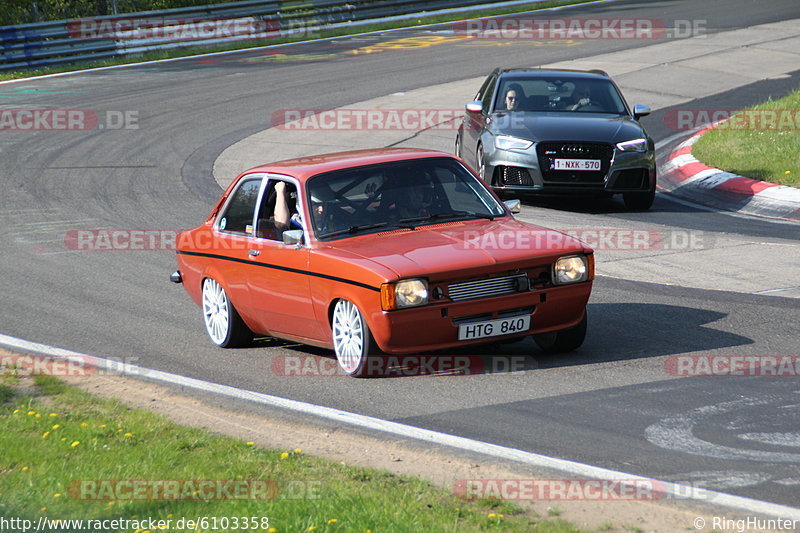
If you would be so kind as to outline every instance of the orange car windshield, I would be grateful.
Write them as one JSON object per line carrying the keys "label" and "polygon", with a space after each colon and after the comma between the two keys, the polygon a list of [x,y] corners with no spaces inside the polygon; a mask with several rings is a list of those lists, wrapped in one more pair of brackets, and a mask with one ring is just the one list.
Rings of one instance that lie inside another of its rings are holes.
{"label": "orange car windshield", "polygon": [[507,215],[505,209],[478,179],[455,160],[447,158],[429,158],[406,161],[400,161],[336,171],[316,176],[309,180],[307,188],[313,228],[318,238],[325,239],[382,230],[386,228],[418,226],[450,220],[499,217]]}

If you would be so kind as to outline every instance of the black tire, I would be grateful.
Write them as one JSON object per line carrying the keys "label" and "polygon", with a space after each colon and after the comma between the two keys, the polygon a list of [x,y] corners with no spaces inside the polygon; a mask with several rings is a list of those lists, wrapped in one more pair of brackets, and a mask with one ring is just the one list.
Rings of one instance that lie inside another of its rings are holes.
{"label": "black tire", "polygon": [[369,377],[370,371],[370,361],[374,358],[379,356],[380,351],[362,314],[356,305],[347,300],[341,299],[335,303],[331,318],[332,340],[335,354],[341,370],[352,377]]}
{"label": "black tire", "polygon": [[651,190],[646,192],[629,192],[623,193],[623,200],[625,205],[628,210],[637,211],[646,211],[652,206],[655,196],[655,187]]}
{"label": "black tire", "polygon": [[570,352],[580,347],[583,343],[586,335],[587,327],[587,316],[585,312],[583,318],[576,326],[562,330],[543,334],[533,335],[533,338],[537,345],[546,353],[555,354]]}
{"label": "black tire", "polygon": [[244,322],[230,300],[227,294],[220,284],[212,278],[207,278],[203,280],[202,300],[201,305],[206,331],[212,343],[221,348],[232,348],[245,346],[251,343],[254,335]]}
{"label": "black tire", "polygon": [[627,209],[634,211],[645,211],[651,208],[654,201],[656,190],[656,179],[654,179],[651,189],[645,192],[635,192],[623,193],[623,200]]}
{"label": "black tire", "polygon": [[476,169],[480,178],[486,183],[486,178],[485,174],[486,170],[484,158],[484,154],[482,144],[478,144],[476,148]]}

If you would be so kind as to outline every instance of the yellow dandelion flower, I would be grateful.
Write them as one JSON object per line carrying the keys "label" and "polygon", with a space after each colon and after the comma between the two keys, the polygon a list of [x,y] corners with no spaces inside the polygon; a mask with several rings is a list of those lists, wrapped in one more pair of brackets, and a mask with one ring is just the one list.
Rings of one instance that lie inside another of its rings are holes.
{"label": "yellow dandelion flower", "polygon": [[112,501],[111,501],[107,503],[107,506],[114,506],[116,502]]}
{"label": "yellow dandelion flower", "polygon": [[281,452],[280,459],[282,460],[288,458],[289,454],[290,453],[284,452],[282,454]]}
{"label": "yellow dandelion flower", "polygon": [[81,422],[81,427],[85,428],[89,426],[89,424],[85,422],[83,422],[82,424]]}
{"label": "yellow dandelion flower", "polygon": [[496,516],[496,514],[494,513],[489,513],[488,516],[488,518],[495,518]]}
{"label": "yellow dandelion flower", "polygon": [[331,524],[334,524],[339,521],[338,520],[334,518],[332,519],[330,519],[326,522],[330,525]]}
{"label": "yellow dandelion flower", "polygon": [[34,411],[29,411],[27,414],[29,416],[34,415],[37,413]]}
{"label": "yellow dandelion flower", "polygon": [[62,442],[66,441],[66,437],[64,437],[62,438],[61,439]]}
{"label": "yellow dandelion flower", "polygon": [[309,531],[314,531],[318,528],[317,527],[312,525],[313,526],[308,526],[310,527],[306,530]]}
{"label": "yellow dandelion flower", "polygon": [[785,173],[786,175],[791,174],[791,171],[790,170],[786,170]]}
{"label": "yellow dandelion flower", "polygon": [[56,417],[59,415],[56,413],[50,413],[49,416],[52,417]]}
{"label": "yellow dandelion flower", "polygon": [[35,416],[36,419],[41,418],[42,415],[38,413],[36,413]]}
{"label": "yellow dandelion flower", "polygon": [[71,447],[75,447],[79,445],[80,443],[80,441],[73,441],[71,445]]}
{"label": "yellow dandelion flower", "polygon": [[117,431],[118,433],[122,433],[123,431],[122,429],[118,429]]}
{"label": "yellow dandelion flower", "polygon": [[98,427],[102,428],[106,428],[107,426],[106,424],[102,424]]}
{"label": "yellow dandelion flower", "polygon": [[24,471],[28,471],[29,469],[29,467],[27,466],[23,466],[21,470]]}
{"label": "yellow dandelion flower", "polygon": [[245,444],[248,446],[252,446],[256,443],[252,441],[249,441]]}
{"label": "yellow dandelion flower", "polygon": [[296,448],[292,451],[297,454],[303,453],[302,452],[302,450],[300,448]]}
{"label": "yellow dandelion flower", "polygon": [[55,430],[61,427],[60,426],[59,424],[58,424],[56,424],[52,426],[52,429]]}
{"label": "yellow dandelion flower", "polygon": [[270,527],[267,531],[267,533],[277,533],[277,529],[273,527]]}
{"label": "yellow dandelion flower", "polygon": [[46,431],[42,436],[42,438],[46,438],[50,433],[50,431]]}
{"label": "yellow dandelion flower", "polygon": [[124,436],[127,437],[131,437],[133,436],[132,433],[128,432],[129,433],[125,433]]}
{"label": "yellow dandelion flower", "polygon": [[498,513],[497,517],[500,519],[504,518],[504,515],[500,513]]}
{"label": "yellow dandelion flower", "polygon": [[54,498],[60,498],[61,496],[61,494],[59,493],[55,493],[54,496]]}
{"label": "yellow dandelion flower", "polygon": [[20,410],[19,409],[15,409],[12,414],[16,414],[20,412]]}
{"label": "yellow dandelion flower", "polygon": [[167,518],[171,518],[169,519],[173,518],[173,514],[171,513],[167,515]]}
{"label": "yellow dandelion flower", "polygon": [[40,510],[40,512],[44,512],[48,509],[46,507],[42,507]]}

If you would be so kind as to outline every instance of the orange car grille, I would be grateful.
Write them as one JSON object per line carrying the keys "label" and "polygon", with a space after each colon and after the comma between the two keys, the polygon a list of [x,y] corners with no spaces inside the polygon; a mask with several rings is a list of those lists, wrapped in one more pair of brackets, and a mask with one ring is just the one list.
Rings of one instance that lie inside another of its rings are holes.
{"label": "orange car grille", "polygon": [[485,298],[511,294],[525,290],[529,287],[527,274],[522,273],[508,276],[484,279],[450,284],[448,287],[449,298],[454,301],[461,301],[481,298]]}

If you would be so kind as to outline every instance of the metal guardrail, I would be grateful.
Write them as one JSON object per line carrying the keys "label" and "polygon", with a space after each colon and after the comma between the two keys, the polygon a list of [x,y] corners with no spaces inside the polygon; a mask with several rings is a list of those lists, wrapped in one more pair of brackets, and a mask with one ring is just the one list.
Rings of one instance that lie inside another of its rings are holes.
{"label": "metal guardrail", "polygon": [[66,20],[0,27],[0,71],[22,70],[104,59],[170,48],[220,44],[242,40],[270,40],[343,24],[355,26],[369,24],[388,17],[410,16],[442,10],[468,11],[475,6],[502,3],[506,5],[532,3],[538,0],[521,0],[514,2],[502,2],[495,0],[353,0],[317,0],[279,1],[250,0],[239,2],[174,9],[142,12],[103,17]]}

